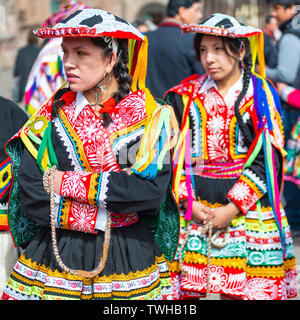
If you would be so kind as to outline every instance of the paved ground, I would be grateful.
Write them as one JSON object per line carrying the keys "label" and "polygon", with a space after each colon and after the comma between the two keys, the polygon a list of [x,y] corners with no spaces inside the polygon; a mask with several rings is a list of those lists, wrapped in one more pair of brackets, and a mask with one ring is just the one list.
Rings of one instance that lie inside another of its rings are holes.
{"label": "paved ground", "polygon": [[[11,99],[11,95],[13,84],[12,71],[10,70],[0,70],[0,95],[5,97],[9,99]],[[298,296],[295,300],[300,300],[300,236],[298,236],[294,238],[295,252],[297,261],[298,279]],[[216,300],[219,297],[215,297]]]}

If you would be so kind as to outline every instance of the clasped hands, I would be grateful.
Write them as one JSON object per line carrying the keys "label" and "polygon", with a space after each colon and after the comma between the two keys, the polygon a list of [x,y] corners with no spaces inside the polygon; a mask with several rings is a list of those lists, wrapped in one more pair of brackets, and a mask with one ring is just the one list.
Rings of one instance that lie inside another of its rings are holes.
{"label": "clasped hands", "polygon": [[[240,211],[236,204],[233,202],[231,202],[226,205],[213,209],[210,208],[197,201],[193,201],[192,214],[193,220],[198,223],[202,223],[206,226],[211,219],[212,221],[212,227],[215,229],[221,229],[225,228],[229,225],[232,220]],[[185,209],[187,209],[187,201],[183,201],[182,204]]]}
{"label": "clasped hands", "polygon": [[[232,220],[240,211],[238,207],[234,202],[230,202],[223,206],[213,209],[210,208],[197,201],[193,201],[192,212],[192,216],[194,221],[198,223],[202,223],[206,226],[211,219],[212,221],[212,227],[215,229],[220,229],[225,228],[229,225]],[[59,194],[62,181],[63,174],[64,172],[55,169],[54,178],[54,192]],[[185,209],[187,209],[187,201],[183,201],[182,204]]]}

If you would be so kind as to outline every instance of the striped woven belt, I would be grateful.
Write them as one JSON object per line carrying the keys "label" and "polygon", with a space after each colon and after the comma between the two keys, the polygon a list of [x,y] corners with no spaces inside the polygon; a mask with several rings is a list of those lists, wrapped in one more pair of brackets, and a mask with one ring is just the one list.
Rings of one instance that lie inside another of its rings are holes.
{"label": "striped woven belt", "polygon": [[138,221],[138,215],[135,213],[126,214],[122,214],[112,213],[111,216],[111,227],[113,228],[130,226]]}
{"label": "striped woven belt", "polygon": [[197,167],[193,168],[193,172],[195,175],[199,175],[203,177],[216,178],[236,178],[240,176],[242,172],[245,163],[244,159],[240,160],[231,162],[215,163],[205,163],[204,161],[203,165],[199,165],[198,163]]}
{"label": "striped woven belt", "polygon": [[1,204],[0,202],[0,230],[8,230],[9,226],[8,227],[8,222],[7,209],[8,205],[7,203]]}

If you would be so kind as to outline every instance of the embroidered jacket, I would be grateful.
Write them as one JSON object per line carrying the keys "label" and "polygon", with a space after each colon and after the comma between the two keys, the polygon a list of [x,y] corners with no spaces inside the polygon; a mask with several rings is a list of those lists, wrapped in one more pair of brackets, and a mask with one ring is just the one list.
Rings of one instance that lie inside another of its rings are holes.
{"label": "embroidered jacket", "polygon": [[[224,99],[217,90],[216,86],[212,84],[212,80],[206,75],[200,76],[194,74],[167,92],[166,101],[174,106],[178,122],[182,124],[184,106],[189,103],[190,128],[192,132],[191,147],[191,159],[192,159],[196,193],[192,190],[193,198],[197,200],[203,190],[199,181],[199,177],[230,179],[235,182],[225,196],[229,200],[233,200],[244,214],[255,207],[258,200],[262,198],[266,201],[267,185],[266,170],[263,150],[261,149],[249,167],[245,165],[257,143],[257,139],[261,135],[262,129],[258,129],[258,118],[254,104],[253,95],[253,87],[251,82],[247,93],[240,104],[240,110],[246,127],[253,140],[250,150],[245,146],[243,135],[238,125],[234,112],[234,104],[241,90],[241,78]],[[274,151],[278,184],[282,186],[282,162],[283,138],[281,121],[278,111],[274,109],[272,115],[275,126],[271,134],[271,141]],[[188,195],[185,175],[182,176],[179,191],[179,200],[187,199]]]}
{"label": "embroidered jacket", "polygon": [[[52,131],[50,135],[54,153],[57,158],[59,170],[64,171],[60,194],[56,195],[55,205],[56,227],[88,233],[96,233],[100,230],[104,230],[106,225],[106,210],[112,211],[112,227],[118,227],[127,226],[137,221],[140,213],[152,216],[157,216],[160,206],[166,198],[172,173],[170,159],[165,161],[161,170],[153,180],[141,178],[137,173],[128,174],[125,169],[129,168],[136,162],[136,155],[145,130],[147,115],[145,108],[145,93],[140,90],[129,95],[116,105],[111,115],[113,121],[108,128],[104,127],[82,93],[66,92],[60,97],[66,104],[58,109],[57,116],[52,117],[51,111],[59,93],[49,100],[10,142],[7,149],[11,155],[11,150],[15,150],[14,144],[19,136],[25,146],[21,159],[22,165],[13,167],[18,177],[18,184],[15,180],[11,193],[19,195],[23,210],[16,210],[10,203],[9,212],[11,219],[11,228],[16,242],[21,243],[30,239],[39,225],[49,226],[49,197],[43,189],[41,168],[38,164],[39,160],[42,165],[45,160],[51,161],[53,153],[48,142],[46,149],[43,148],[47,128],[51,122]],[[16,217],[22,213],[27,218],[28,227],[27,234],[31,224],[32,231],[30,236],[18,231]],[[173,228],[172,232],[178,233],[177,221],[178,216],[174,210],[169,210],[171,222],[167,228]],[[47,150],[49,158],[42,157],[40,150]],[[178,236],[172,234],[173,244],[178,240]]]}

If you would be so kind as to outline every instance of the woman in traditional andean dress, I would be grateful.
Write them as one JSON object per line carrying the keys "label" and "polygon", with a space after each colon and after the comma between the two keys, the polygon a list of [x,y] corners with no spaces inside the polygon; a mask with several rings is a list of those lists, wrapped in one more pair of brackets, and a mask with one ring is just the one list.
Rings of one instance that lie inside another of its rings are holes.
{"label": "woman in traditional andean dress", "polygon": [[[183,26],[183,32],[196,32],[195,49],[207,73],[202,76],[194,75],[186,79],[167,93],[166,101],[174,106],[177,117],[181,127],[181,133],[174,157],[174,190],[177,200],[182,207],[180,244],[177,259],[171,266],[174,288],[178,289],[175,298],[180,299],[198,298],[210,293],[217,293],[226,298],[280,300],[297,296],[296,283],[296,264],[290,230],[285,213],[280,203],[280,192],[283,182],[283,161],[284,157],[280,102],[275,88],[264,76],[262,31],[240,23],[233,17],[220,14],[214,14],[199,25]],[[254,63],[258,55],[260,74],[255,73]],[[183,167],[186,173],[181,175]]]}
{"label": "woman in traditional andean dress", "polygon": [[[39,29],[35,33],[41,37],[63,37],[62,48],[64,52],[63,62],[69,86],[58,91],[28,122],[15,138],[8,143],[7,150],[14,163],[14,181],[11,191],[9,210],[10,228],[16,244],[21,244],[25,249],[14,268],[3,294],[3,299],[157,299],[167,298],[171,288],[171,281],[166,259],[149,228],[142,220],[143,215],[156,216],[168,193],[172,170],[168,151],[172,146],[170,119],[176,127],[170,107],[155,102],[149,91],[144,86],[144,72],[147,43],[142,34],[127,22],[105,11],[94,9],[83,9],[75,12],[52,28]],[[135,90],[131,93],[131,79],[127,65],[130,61]],[[128,39],[135,40],[136,46],[128,48]],[[176,227],[176,209],[174,219]]]}

